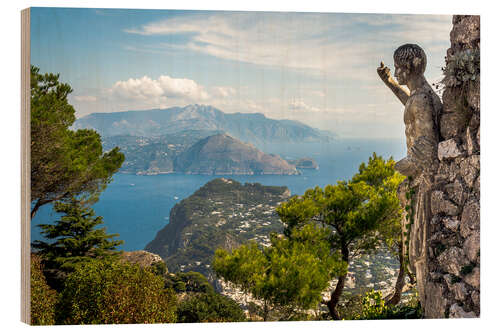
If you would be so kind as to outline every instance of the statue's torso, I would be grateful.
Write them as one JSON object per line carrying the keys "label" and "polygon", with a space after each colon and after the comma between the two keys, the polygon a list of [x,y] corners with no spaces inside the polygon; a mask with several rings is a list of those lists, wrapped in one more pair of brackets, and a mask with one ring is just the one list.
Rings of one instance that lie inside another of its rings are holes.
{"label": "statue's torso", "polygon": [[408,151],[413,146],[417,138],[424,136],[437,143],[438,141],[438,131],[437,116],[441,113],[442,105],[439,98],[429,85],[425,85],[412,93],[408,99],[405,106],[404,115],[405,131],[407,147]]}

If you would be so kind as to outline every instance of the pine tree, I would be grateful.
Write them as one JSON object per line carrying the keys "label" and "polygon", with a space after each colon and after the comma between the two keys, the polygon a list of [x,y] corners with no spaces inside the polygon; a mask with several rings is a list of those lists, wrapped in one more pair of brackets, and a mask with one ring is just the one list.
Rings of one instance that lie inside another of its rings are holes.
{"label": "pine tree", "polygon": [[112,175],[120,168],[124,160],[124,156],[117,147],[107,152],[103,152],[100,135],[93,130],[83,129],[74,131],[69,129],[75,120],[75,110],[68,102],[68,95],[73,91],[69,85],[59,82],[59,75],[49,73],[40,75],[38,67],[31,66],[31,201],[32,205],[31,214],[32,219],[40,207],[49,203],[60,201],[70,201],[74,196],[89,203],[95,202],[100,194],[111,180]]}
{"label": "pine tree", "polygon": [[[390,159],[388,168],[367,168],[363,163],[360,167],[360,172],[349,181],[340,181],[335,185],[328,185],[323,189],[318,187],[308,190],[301,196],[292,197],[289,201],[278,207],[277,211],[285,226],[285,235],[290,235],[294,230],[310,223],[316,223],[327,228],[331,231],[330,244],[332,250],[340,252],[341,260],[347,265],[354,256],[370,253],[385,242],[387,238],[381,231],[389,230],[398,219],[400,208],[398,199],[395,190],[403,177],[393,171],[393,163]],[[335,289],[331,294],[330,300],[326,303],[333,319],[337,320],[341,319],[336,308],[342,294],[348,270],[339,275],[337,284]],[[378,163],[380,158],[374,154],[374,162]]]}
{"label": "pine tree", "polygon": [[[402,292],[405,283],[406,269],[405,271],[406,261],[403,251],[402,226],[401,221],[402,219],[401,208],[394,205],[391,210],[392,214],[388,214],[386,220],[379,226],[379,234],[383,242],[387,247],[391,253],[397,257],[399,261],[399,271],[398,275],[392,296],[387,300],[387,304],[392,305],[398,304],[401,298]],[[380,156],[378,156],[374,153],[369,159],[368,164],[362,163],[359,168],[359,172],[353,177],[352,181],[355,182],[363,181],[388,195],[393,197],[393,202],[396,202],[397,196],[397,190],[405,177],[394,170],[395,161],[391,158],[386,161]]]}
{"label": "pine tree", "polygon": [[94,211],[74,198],[69,202],[56,202],[54,206],[55,211],[64,215],[54,224],[40,224],[39,227],[42,228],[42,235],[53,242],[36,241],[32,243],[32,247],[39,250],[38,254],[42,256],[49,284],[59,290],[61,287],[62,280],[68,273],[73,271],[78,263],[89,261],[95,258],[116,257],[120,252],[115,248],[124,242],[120,240],[110,240],[119,234],[107,234],[105,228],[96,229],[97,226],[103,223],[101,215],[96,217]]}
{"label": "pine tree", "polygon": [[271,246],[262,249],[254,241],[235,249],[230,253],[223,249],[217,249],[212,267],[219,277],[223,277],[254,297],[261,300],[263,305],[261,311],[264,320],[272,319],[271,313],[280,320],[289,320],[300,314],[304,314],[306,310],[316,308],[321,301],[321,292],[326,289],[331,279],[345,271],[345,265],[336,253],[332,253],[328,241],[329,233],[323,228],[310,224],[300,229],[296,229],[291,232],[290,237],[281,237],[275,234],[271,234]]}

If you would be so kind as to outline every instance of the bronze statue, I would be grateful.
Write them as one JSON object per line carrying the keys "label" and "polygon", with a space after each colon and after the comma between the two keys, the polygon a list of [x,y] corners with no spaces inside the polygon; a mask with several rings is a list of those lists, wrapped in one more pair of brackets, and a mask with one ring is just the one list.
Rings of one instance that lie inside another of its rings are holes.
{"label": "bronze statue", "polygon": [[[440,99],[424,77],[424,73],[426,66],[426,56],[422,48],[414,44],[405,44],[396,49],[394,55],[395,75],[397,82],[391,77],[390,70],[381,62],[380,66],[377,71],[381,79],[404,105],[404,116],[407,151],[407,156],[397,162],[395,166],[396,170],[407,177],[398,190],[399,197],[403,207],[410,208],[405,210],[402,223],[403,235],[403,242],[409,244],[404,247],[404,253],[408,255],[410,272],[416,274],[419,281],[425,281],[428,275],[427,266],[427,249],[428,227],[431,214],[430,209],[430,198],[431,186],[437,163],[437,148],[439,140],[438,119],[442,111],[442,105]],[[422,305],[425,300],[425,294],[423,286],[417,286]],[[400,85],[407,85],[409,91],[403,87]]]}
{"label": "bronze statue", "polygon": [[[426,56],[422,48],[414,44],[406,44],[399,47],[394,53],[395,75],[397,82],[391,77],[390,70],[382,62],[377,71],[381,79],[393,92],[405,107],[404,114],[405,129],[407,148],[407,156],[396,164],[396,169],[405,176],[416,176],[425,170],[431,170],[436,160],[438,137],[437,118],[442,108],[441,101],[427,81],[424,76],[426,65]],[[409,89],[409,93],[406,89],[400,86],[405,84]]]}

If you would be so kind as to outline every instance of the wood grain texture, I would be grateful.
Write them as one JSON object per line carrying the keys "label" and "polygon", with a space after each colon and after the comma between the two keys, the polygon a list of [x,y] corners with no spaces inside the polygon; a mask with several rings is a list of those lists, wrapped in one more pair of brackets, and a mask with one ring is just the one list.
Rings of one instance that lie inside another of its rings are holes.
{"label": "wood grain texture", "polygon": [[30,145],[30,46],[30,9],[28,8],[21,11],[21,321],[25,323],[30,324],[30,244]]}

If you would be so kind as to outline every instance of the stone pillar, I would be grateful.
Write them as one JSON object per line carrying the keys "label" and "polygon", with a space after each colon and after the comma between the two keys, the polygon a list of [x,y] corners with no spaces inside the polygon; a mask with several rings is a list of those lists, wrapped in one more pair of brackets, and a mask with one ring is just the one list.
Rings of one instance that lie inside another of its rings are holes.
{"label": "stone pillar", "polygon": [[480,313],[480,208],[480,74],[479,70],[480,26],[479,16],[455,15],[453,19],[453,28],[450,34],[451,46],[447,52],[443,96],[443,113],[440,119],[440,132],[441,138],[438,148],[439,167],[431,186],[431,210],[428,225],[428,238],[424,243],[427,249],[427,274],[417,277],[417,282],[425,295],[422,299],[422,304],[426,318],[444,318],[478,317]]}

